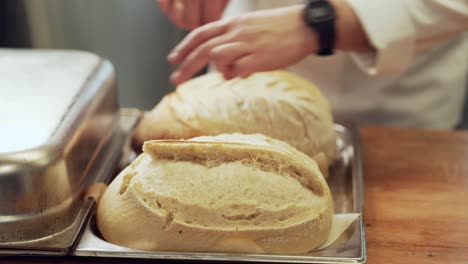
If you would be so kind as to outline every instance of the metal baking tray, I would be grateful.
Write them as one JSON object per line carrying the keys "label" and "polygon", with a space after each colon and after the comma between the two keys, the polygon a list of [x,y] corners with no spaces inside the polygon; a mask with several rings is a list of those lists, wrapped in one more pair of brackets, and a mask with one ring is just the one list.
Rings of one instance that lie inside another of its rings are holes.
{"label": "metal baking tray", "polygon": [[162,252],[138,250],[119,246],[106,242],[100,234],[95,222],[95,210],[90,214],[79,238],[69,253],[78,256],[125,258],[156,259],[189,260],[200,261],[265,262],[288,263],[366,263],[366,244],[362,218],[363,200],[363,185],[361,151],[359,138],[356,128],[351,125],[347,126],[335,124],[338,137],[337,142],[338,158],[331,168],[330,175],[327,180],[333,196],[335,208],[335,213],[356,213],[361,214],[334,244],[324,249],[304,254],[283,255],[279,254],[259,254],[192,252]]}

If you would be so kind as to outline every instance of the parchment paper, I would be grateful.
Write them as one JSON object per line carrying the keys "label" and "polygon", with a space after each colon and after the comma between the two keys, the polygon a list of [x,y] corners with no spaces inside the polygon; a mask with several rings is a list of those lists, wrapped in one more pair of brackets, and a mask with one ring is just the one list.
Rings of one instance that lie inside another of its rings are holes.
{"label": "parchment paper", "polygon": [[361,214],[355,213],[351,214],[336,214],[333,216],[332,225],[329,235],[327,239],[322,245],[318,247],[315,251],[323,249],[333,244],[346,230],[360,215]]}

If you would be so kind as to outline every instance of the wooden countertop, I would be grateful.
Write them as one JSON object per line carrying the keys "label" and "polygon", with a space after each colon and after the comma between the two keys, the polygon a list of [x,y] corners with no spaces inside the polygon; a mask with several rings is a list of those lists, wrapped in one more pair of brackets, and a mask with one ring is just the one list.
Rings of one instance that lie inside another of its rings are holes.
{"label": "wooden countertop", "polygon": [[428,132],[410,129],[365,128],[360,130],[363,147],[365,197],[364,220],[366,228],[368,255],[368,263],[468,263],[468,132]]}
{"label": "wooden countertop", "polygon": [[[427,131],[412,129],[365,127],[360,130],[363,147],[365,199],[364,210],[364,220],[366,228],[368,263],[400,263],[404,264],[435,263],[468,263],[468,131],[444,132]],[[13,263],[61,263],[65,264],[92,263],[125,263],[138,264],[163,262],[125,259],[127,260],[64,257],[54,258],[29,258],[0,258],[0,264]]]}

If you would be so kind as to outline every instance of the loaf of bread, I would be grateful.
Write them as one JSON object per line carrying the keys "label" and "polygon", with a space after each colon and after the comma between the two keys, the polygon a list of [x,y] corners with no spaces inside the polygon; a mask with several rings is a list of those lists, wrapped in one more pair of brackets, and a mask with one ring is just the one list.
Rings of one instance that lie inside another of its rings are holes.
{"label": "loaf of bread", "polygon": [[187,139],[197,136],[227,133],[261,134],[284,141],[315,159],[325,169],[321,171],[326,175],[328,166],[335,160],[336,138],[330,106],[319,90],[306,80],[287,71],[273,71],[269,72],[256,73],[247,78],[238,78],[227,81],[218,73],[210,73],[191,80],[177,87],[176,91],[166,96],[162,100],[151,112],[147,113],[135,131],[133,139],[133,145],[136,150],[141,150],[144,141],[158,139]]}
{"label": "loaf of bread", "polygon": [[331,225],[333,210],[333,203],[330,191],[315,161],[286,143],[261,135],[223,134],[216,136],[205,136],[187,140],[159,140],[145,142],[142,154],[118,175],[105,192],[99,203],[97,213],[97,225],[104,238],[111,243],[131,248],[162,251],[242,252],[263,253],[304,253],[316,248],[327,238]]}

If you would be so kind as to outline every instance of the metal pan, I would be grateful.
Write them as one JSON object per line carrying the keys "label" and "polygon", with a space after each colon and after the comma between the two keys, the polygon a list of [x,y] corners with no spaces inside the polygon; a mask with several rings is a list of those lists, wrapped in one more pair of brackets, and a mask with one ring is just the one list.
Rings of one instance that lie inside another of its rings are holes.
{"label": "metal pan", "polygon": [[34,248],[41,247],[56,250],[60,245],[50,242],[50,238],[69,240],[74,237],[68,235],[83,205],[83,190],[96,179],[90,176],[93,167],[107,145],[118,122],[117,92],[113,67],[109,62],[91,53],[76,51],[11,49],[0,49],[0,71],[3,75],[0,81],[1,112],[0,137],[0,255],[6,249]]}
{"label": "metal pan", "polygon": [[[81,198],[77,198],[73,205],[69,210],[56,213],[58,222],[46,222],[50,220],[47,210],[44,214],[33,214],[28,218],[24,217],[25,224],[37,221],[31,228],[42,228],[46,229],[40,234],[46,233],[47,235],[36,238],[24,237],[18,236],[19,239],[0,243],[0,255],[42,255],[46,256],[67,254],[71,246],[75,243],[79,233],[83,228],[87,218],[94,207],[94,200],[90,198],[84,200],[84,193],[87,187],[83,187]],[[97,154],[86,174],[87,186],[95,182],[107,182],[117,173],[121,163],[128,164],[129,154],[123,151],[129,147],[129,136],[134,127],[141,117],[141,111],[130,109],[123,109],[116,113],[119,121],[115,129],[110,129],[110,135]],[[13,225],[10,232],[14,234],[22,234],[24,231],[21,226]],[[53,229],[49,227],[55,223],[61,225]],[[0,230],[6,228],[3,222],[0,225]],[[17,221],[11,224],[17,224],[19,220],[13,219]],[[1,216],[7,220],[6,216]]]}

